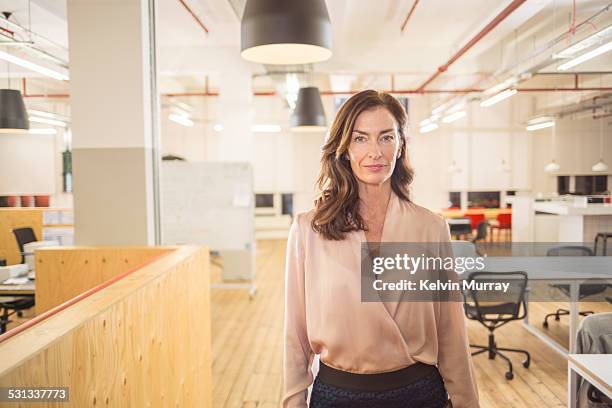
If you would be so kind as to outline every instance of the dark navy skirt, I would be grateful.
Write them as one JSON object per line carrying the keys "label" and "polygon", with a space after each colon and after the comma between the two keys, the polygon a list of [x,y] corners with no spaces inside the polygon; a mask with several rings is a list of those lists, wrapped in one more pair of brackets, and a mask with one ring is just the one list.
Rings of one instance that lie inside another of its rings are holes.
{"label": "dark navy skirt", "polygon": [[356,391],[327,384],[321,381],[318,375],[315,379],[309,403],[309,408],[442,408],[447,406],[448,398],[442,378],[437,370],[428,375],[408,385],[384,391]]}

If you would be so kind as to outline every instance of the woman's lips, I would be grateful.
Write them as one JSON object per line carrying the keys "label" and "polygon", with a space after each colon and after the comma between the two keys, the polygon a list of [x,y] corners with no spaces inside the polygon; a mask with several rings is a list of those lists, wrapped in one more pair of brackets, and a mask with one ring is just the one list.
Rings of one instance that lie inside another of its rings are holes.
{"label": "woman's lips", "polygon": [[382,170],[382,169],[386,166],[381,164],[378,164],[374,165],[365,165],[364,167],[370,171],[373,172],[378,172]]}

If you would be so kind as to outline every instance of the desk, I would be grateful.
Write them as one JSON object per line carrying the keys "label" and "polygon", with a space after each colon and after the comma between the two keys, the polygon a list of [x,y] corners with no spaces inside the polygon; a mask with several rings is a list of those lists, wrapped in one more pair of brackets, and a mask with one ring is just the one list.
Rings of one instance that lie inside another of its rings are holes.
{"label": "desk", "polygon": [[30,280],[30,281],[24,284],[18,285],[11,284],[7,285],[5,284],[0,284],[0,296],[35,296],[35,281]]}
{"label": "desk", "polygon": [[577,394],[578,376],[583,378],[601,391],[608,397],[612,399],[612,354],[568,354],[568,407],[573,408],[577,407]]}
{"label": "desk", "polygon": [[450,218],[446,220],[449,225],[451,235],[457,236],[462,235],[468,235],[472,233],[471,222],[470,218]]}
{"label": "desk", "polygon": [[[528,256],[524,257],[487,257],[484,261],[485,266],[484,270],[489,272],[520,271],[526,271],[529,281],[538,280],[546,281],[553,280],[557,283],[568,284],[570,288],[569,311],[569,350],[572,350],[579,324],[578,306],[579,302],[579,287],[581,283],[595,278],[612,284],[612,275],[610,265],[612,257],[561,257]],[[567,355],[569,351],[547,335],[530,324],[528,313],[523,322],[525,328],[561,354]],[[469,275],[469,270],[465,275]]]}

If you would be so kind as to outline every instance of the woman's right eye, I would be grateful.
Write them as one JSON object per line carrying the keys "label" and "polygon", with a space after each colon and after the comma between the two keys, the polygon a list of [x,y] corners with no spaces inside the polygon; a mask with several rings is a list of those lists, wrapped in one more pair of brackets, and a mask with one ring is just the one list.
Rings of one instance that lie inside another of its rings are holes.
{"label": "woman's right eye", "polygon": [[357,135],[359,136],[355,136],[353,140],[357,142],[359,142],[366,141],[366,137],[365,136]]}

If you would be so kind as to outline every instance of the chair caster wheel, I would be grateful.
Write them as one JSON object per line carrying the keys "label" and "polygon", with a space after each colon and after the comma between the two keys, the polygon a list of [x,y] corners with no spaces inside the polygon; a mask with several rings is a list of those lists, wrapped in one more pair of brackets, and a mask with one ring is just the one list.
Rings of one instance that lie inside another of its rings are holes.
{"label": "chair caster wheel", "polygon": [[549,325],[547,321],[545,321],[544,323],[543,321],[543,326],[544,328],[548,328]]}
{"label": "chair caster wheel", "polygon": [[559,316],[555,316],[555,320],[558,321],[560,320],[560,317]]}
{"label": "chair caster wheel", "polygon": [[512,372],[506,372],[505,374],[505,378],[508,380],[512,380],[514,377]]}
{"label": "chair caster wheel", "polygon": [[530,361],[528,360],[524,361],[523,361],[522,365],[524,366],[522,367],[529,368],[530,364]]}

